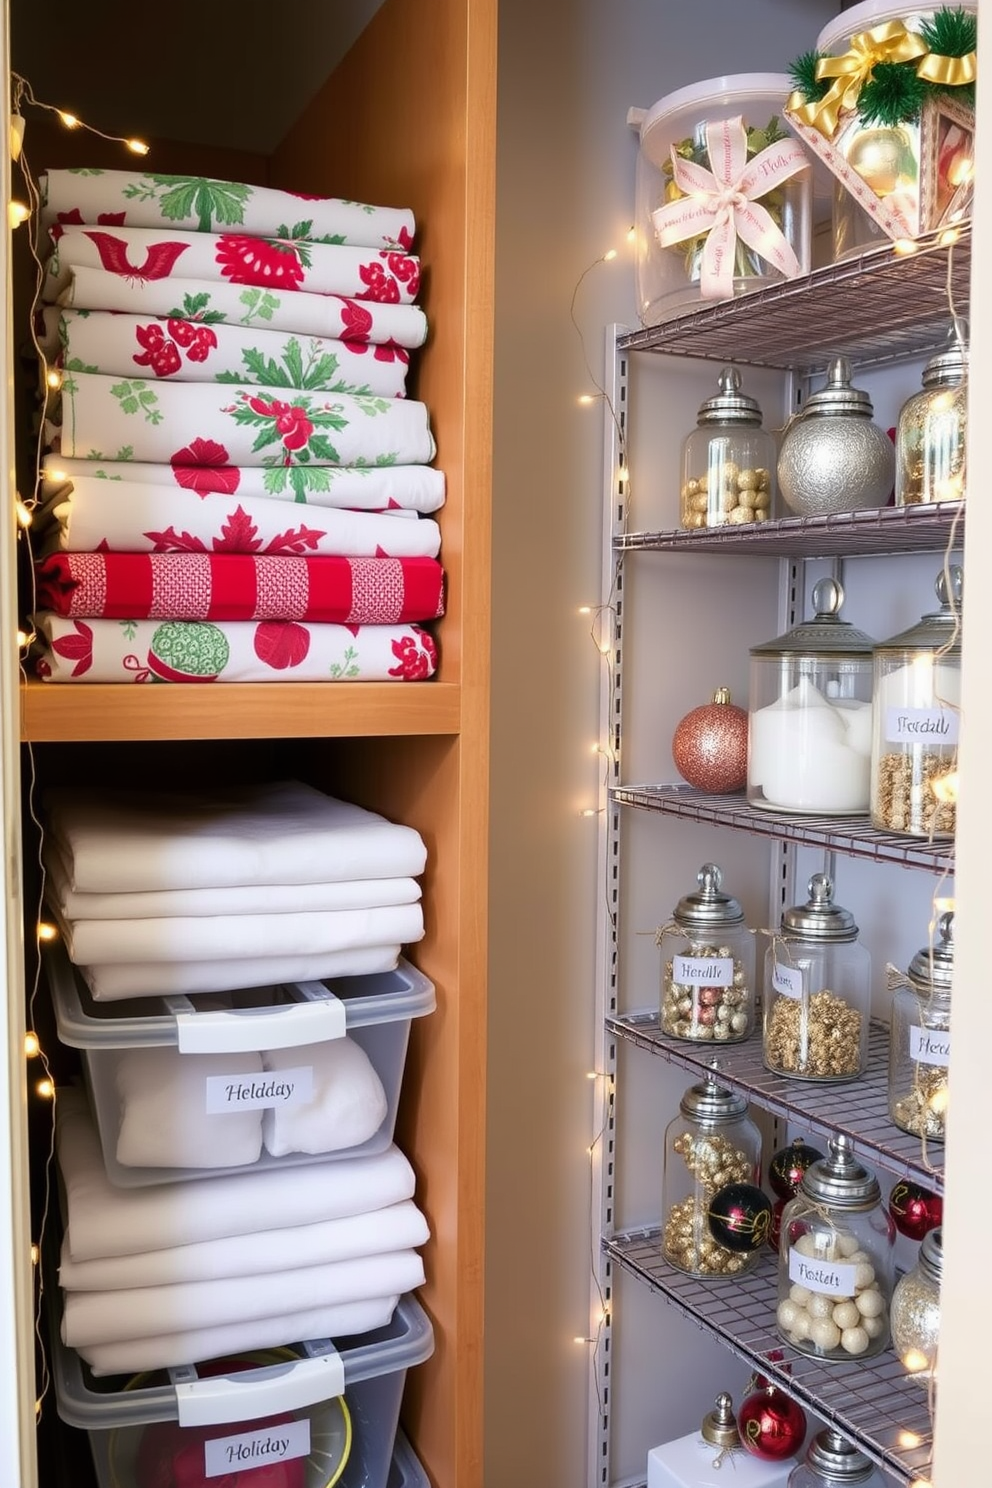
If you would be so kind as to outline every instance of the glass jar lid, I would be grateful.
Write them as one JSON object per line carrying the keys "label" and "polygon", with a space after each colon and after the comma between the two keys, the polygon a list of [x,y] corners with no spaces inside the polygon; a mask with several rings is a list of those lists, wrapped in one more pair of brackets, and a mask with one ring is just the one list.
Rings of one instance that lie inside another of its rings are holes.
{"label": "glass jar lid", "polygon": [[730,1393],[722,1392],[716,1398],[714,1407],[704,1418],[701,1424],[701,1434],[704,1441],[725,1450],[731,1450],[741,1446],[741,1441],[733,1407],[733,1401]]}
{"label": "glass jar lid", "polygon": [[841,356],[833,359],[828,365],[825,386],[809,396],[799,416],[803,420],[810,417],[835,416],[840,415],[861,417],[871,419],[874,411],[870,397],[867,392],[852,385],[852,367],[848,358]]}
{"label": "glass jar lid", "polygon": [[955,628],[961,614],[963,590],[963,569],[958,565],[950,565],[946,571],[942,567],[935,580],[935,590],[940,607],[937,611],[924,614],[915,625],[876,645],[875,650],[879,653],[920,650],[939,650],[956,656],[960,654],[960,633],[955,637]]}
{"label": "glass jar lid", "polygon": [[673,918],[681,925],[693,928],[720,927],[726,925],[738,925],[744,922],[743,910],[737,900],[723,892],[721,888],[722,876],[720,868],[713,863],[704,863],[697,874],[698,891],[691,892],[680,899],[673,912]]}
{"label": "glass jar lid", "polygon": [[810,1165],[803,1177],[799,1192],[815,1201],[843,1209],[872,1209],[879,1203],[881,1198],[880,1186],[874,1175],[861,1164],[855,1156],[850,1138],[842,1133],[829,1140],[827,1156]]}
{"label": "glass jar lid", "polygon": [[741,377],[737,369],[731,366],[725,366],[720,373],[718,380],[718,393],[701,404],[697,416],[697,424],[701,426],[712,423],[736,423],[753,426],[760,426],[762,418],[761,408],[755,399],[741,392]]}
{"label": "glass jar lid", "polygon": [[748,1108],[747,1101],[743,1096],[720,1085],[713,1076],[708,1076],[705,1081],[691,1087],[685,1092],[680,1102],[680,1111],[685,1117],[702,1122],[721,1123],[733,1121],[747,1114]]}
{"label": "glass jar lid", "polygon": [[807,1450],[806,1463],[827,1483],[855,1484],[869,1479],[875,1470],[872,1461],[837,1431],[832,1428],[826,1428],[815,1436]]}
{"label": "glass jar lid", "polygon": [[968,365],[968,355],[966,346],[961,338],[960,330],[961,322],[956,322],[949,330],[945,349],[931,357],[924,366],[922,377],[922,384],[925,390],[934,387],[957,385],[965,378]]}
{"label": "glass jar lid", "polygon": [[838,613],[844,601],[844,589],[838,580],[828,577],[819,580],[813,587],[812,598],[815,614],[812,620],[802,622],[779,637],[751,648],[751,656],[785,656],[805,654],[858,658],[870,654],[877,644],[871,638],[848,622],[841,620]]}
{"label": "glass jar lid", "polygon": [[949,992],[952,986],[954,962],[953,911],[945,911],[939,917],[937,924],[937,938],[932,946],[922,947],[913,958],[907,970],[908,977],[919,989],[926,991],[940,990]]}
{"label": "glass jar lid", "polygon": [[808,884],[809,899],[805,904],[793,906],[782,913],[781,931],[791,940],[846,942],[854,941],[860,932],[851,912],[833,902],[833,883],[828,875],[819,872],[811,877]]}
{"label": "glass jar lid", "polygon": [[939,1286],[942,1276],[943,1257],[942,1252],[942,1229],[938,1227],[927,1232],[922,1241],[918,1255],[918,1263],[922,1273]]}

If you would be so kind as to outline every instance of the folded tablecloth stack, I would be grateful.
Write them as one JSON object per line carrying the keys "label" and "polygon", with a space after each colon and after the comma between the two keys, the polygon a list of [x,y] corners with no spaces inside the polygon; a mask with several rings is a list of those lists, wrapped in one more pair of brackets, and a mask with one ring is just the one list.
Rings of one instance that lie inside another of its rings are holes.
{"label": "folded tablecloth stack", "polygon": [[424,927],[418,879],[426,864],[426,847],[418,831],[327,795],[299,781],[285,781],[188,795],[56,786],[45,793],[47,897],[70,954],[97,1000],[226,990],[394,969],[402,947],[421,940]]}
{"label": "folded tablecloth stack", "polygon": [[62,1296],[62,1338],[101,1376],[197,1362],[246,1349],[273,1347],[313,1338],[357,1335],[387,1323],[400,1297],[424,1283],[423,1263],[418,1249],[429,1237],[426,1219],[413,1201],[414,1174],[405,1156],[394,1145],[379,1154],[300,1168],[279,1168],[134,1189],[117,1189],[107,1180],[98,1137],[81,1090],[60,1089],[57,1105],[57,1151],[64,1224],[59,1279]]}
{"label": "folded tablecloth stack", "polygon": [[444,580],[435,512],[445,499],[427,407],[405,396],[408,355],[426,336],[411,212],[224,182],[143,172],[51,170],[43,180],[42,217],[52,243],[38,309],[38,337],[62,371],[60,401],[48,423],[42,484],[44,549],[37,565],[35,626],[45,648],[38,671],[52,681],[423,680],[436,670],[436,642],[423,626],[444,613]]}

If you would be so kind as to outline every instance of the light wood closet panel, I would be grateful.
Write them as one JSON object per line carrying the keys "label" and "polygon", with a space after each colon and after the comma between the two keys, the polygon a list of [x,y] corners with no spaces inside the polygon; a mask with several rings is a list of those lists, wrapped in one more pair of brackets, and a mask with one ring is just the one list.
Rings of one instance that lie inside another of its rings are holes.
{"label": "light wood closet panel", "polygon": [[[427,346],[417,353],[411,394],[427,402],[447,487],[441,554],[448,578],[446,614],[439,627],[440,671],[432,683],[126,688],[32,684],[22,689],[22,738],[37,743],[41,778],[127,769],[131,778],[164,770],[208,780],[228,772],[290,773],[418,828],[429,846],[423,898],[428,932],[411,957],[437,985],[438,1010],[413,1026],[397,1138],[418,1173],[418,1194],[433,1231],[424,1255],[429,1280],[419,1296],[435,1323],[435,1356],[408,1376],[402,1420],[436,1488],[482,1488],[482,1429],[489,633],[496,0],[388,0],[270,159],[177,145],[155,146],[154,168],[255,180],[287,189],[412,207],[425,278],[419,298],[431,326]],[[60,132],[49,164],[97,163],[120,167],[119,152]]]}

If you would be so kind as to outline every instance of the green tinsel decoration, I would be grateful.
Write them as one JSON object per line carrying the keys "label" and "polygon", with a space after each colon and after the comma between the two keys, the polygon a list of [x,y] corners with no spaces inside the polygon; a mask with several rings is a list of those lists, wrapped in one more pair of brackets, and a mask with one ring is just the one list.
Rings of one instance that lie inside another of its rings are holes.
{"label": "green tinsel decoration", "polygon": [[[920,34],[931,53],[942,56],[963,57],[977,49],[977,16],[958,8],[939,10],[920,26]],[[944,94],[957,99],[966,106],[973,108],[975,103],[975,83],[958,86],[950,86],[927,83],[927,93],[933,96]]]}
{"label": "green tinsel decoration", "polygon": [[904,63],[880,62],[873,70],[871,79],[862,87],[858,97],[857,114],[864,124],[878,124],[890,127],[918,118],[924,101],[930,90],[929,85],[917,76],[915,68]]}
{"label": "green tinsel decoration", "polygon": [[816,75],[817,65],[821,58],[827,54],[812,50],[804,53],[795,59],[789,69],[794,89],[801,94],[806,102],[819,102],[829,90],[831,83],[830,79],[818,79]]}

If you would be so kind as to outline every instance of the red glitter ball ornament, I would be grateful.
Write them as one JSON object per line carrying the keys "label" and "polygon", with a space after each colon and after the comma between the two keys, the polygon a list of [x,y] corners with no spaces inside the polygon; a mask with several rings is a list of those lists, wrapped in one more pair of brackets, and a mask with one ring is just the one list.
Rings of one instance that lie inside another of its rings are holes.
{"label": "red glitter ball ornament", "polygon": [[672,743],[672,752],[678,773],[695,789],[718,794],[730,793],[744,788],[747,776],[748,712],[731,703],[729,689],[721,687],[715,691],[712,702],[694,709],[677,724]]}
{"label": "red glitter ball ornament", "polygon": [[929,1231],[942,1225],[942,1197],[909,1180],[903,1179],[894,1184],[889,1197],[888,1210],[899,1232],[913,1241],[921,1241]]}
{"label": "red glitter ball ornament", "polygon": [[768,1384],[749,1395],[742,1403],[738,1411],[737,1422],[742,1444],[751,1454],[764,1460],[780,1461],[796,1454],[804,1441],[807,1428],[806,1416],[799,1404],[774,1385]]}

